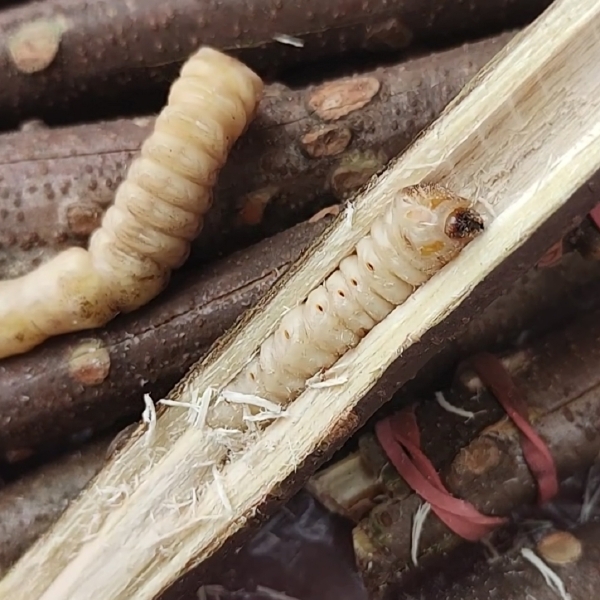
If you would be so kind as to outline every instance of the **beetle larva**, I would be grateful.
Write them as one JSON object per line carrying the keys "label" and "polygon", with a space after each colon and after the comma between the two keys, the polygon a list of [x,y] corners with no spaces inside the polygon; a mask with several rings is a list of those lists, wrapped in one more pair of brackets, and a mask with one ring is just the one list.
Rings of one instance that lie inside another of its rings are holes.
{"label": "beetle larva", "polygon": [[180,266],[188,256],[191,242],[201,230],[204,216],[211,204],[212,188],[233,144],[243,133],[254,115],[263,90],[262,80],[244,64],[216,50],[204,47],[188,59],[170,90],[166,105],[157,117],[153,131],[141,147],[140,156],[133,161],[125,179],[116,192],[114,203],[105,214],[100,227],[91,237],[88,249],[70,248],[25,276],[0,283],[0,358],[25,352],[54,335],[102,326],[119,313],[132,311],[147,303],[164,289],[168,282],[171,270]]}
{"label": "beetle larva", "polygon": [[[404,302],[415,290],[456,256],[464,246],[484,229],[485,209],[439,185],[418,185],[401,190],[385,213],[374,222],[368,235],[358,243],[354,253],[342,260],[338,268],[300,304],[285,314],[275,332],[263,342],[258,353],[234,380],[227,386],[227,390],[258,396],[284,405],[294,399],[305,387],[308,379],[331,366],[395,308]],[[233,410],[228,418],[239,418]]]}

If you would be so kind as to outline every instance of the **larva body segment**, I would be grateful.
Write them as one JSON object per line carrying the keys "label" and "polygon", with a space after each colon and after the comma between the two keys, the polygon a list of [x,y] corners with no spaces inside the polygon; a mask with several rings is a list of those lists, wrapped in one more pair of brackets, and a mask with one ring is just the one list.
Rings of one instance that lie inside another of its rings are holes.
{"label": "larva body segment", "polygon": [[[331,356],[330,352],[322,349],[322,345],[311,344],[311,337],[307,326],[308,322],[306,307],[308,303],[304,303],[284,316],[279,327],[274,334],[273,353],[271,361],[276,360],[284,369],[296,371],[300,376],[309,377],[314,371],[313,364],[317,365]],[[277,369],[274,364],[272,368]]]}
{"label": "larva body segment", "polygon": [[360,305],[362,309],[374,322],[378,322],[384,319],[389,313],[393,309],[393,305],[377,294],[368,284],[368,280],[363,275],[365,269],[361,269],[357,255],[353,255],[346,258],[340,263],[339,270],[345,278],[348,283],[355,301]]}
{"label": "larva body segment", "polygon": [[[187,237],[197,236],[201,228],[201,218],[194,220],[192,212],[173,205],[166,206],[163,202],[154,202],[154,196],[136,185],[132,184],[125,180],[122,185],[128,190],[119,198],[115,198],[115,206],[119,206],[132,214],[136,222],[152,230],[161,231],[173,236],[179,232]],[[129,202],[123,202],[123,198],[131,199]]]}
{"label": "larva body segment", "polygon": [[[338,353],[340,346],[350,348],[358,343],[359,337],[350,329],[344,326],[343,322],[330,305],[330,296],[322,285],[310,293],[303,307],[307,333],[310,338],[315,341],[318,347],[334,355]],[[332,336],[322,336],[322,331],[330,331]]]}
{"label": "larva body segment", "polygon": [[182,66],[179,78],[172,85],[166,106],[157,117],[154,130],[142,145],[139,156],[131,163],[125,181],[118,187],[113,205],[106,211],[99,229],[91,236],[88,250],[72,248],[23,277],[0,283],[0,358],[25,352],[54,335],[102,326],[117,314],[134,310],[147,303],[166,287],[172,269],[179,267],[189,255],[190,243],[202,229],[204,216],[212,203],[212,188],[231,148],[253,118],[262,94],[263,84],[259,77],[239,61],[211,48],[202,48]]}
{"label": "larva body segment", "polygon": [[[137,218],[130,212],[126,210],[115,210],[110,212],[104,224],[106,229],[110,231],[119,230],[119,237],[118,242],[125,252],[138,253],[169,269],[179,267],[185,259],[190,243],[184,238],[177,238],[158,228],[153,228],[142,220]],[[191,216],[189,221],[195,220]]]}
{"label": "larva body segment", "polygon": [[59,254],[33,271],[17,279],[0,282],[0,338],[3,351],[11,340],[23,344],[29,339],[47,339],[55,329],[63,325],[66,313],[70,315],[72,326],[82,329],[92,327],[98,317],[108,319],[115,314],[108,302],[107,291],[97,272],[92,268],[90,255],[85,249],[74,247]]}
{"label": "larva body segment", "polygon": [[[193,82],[198,86],[204,87],[216,97],[217,101],[223,104],[241,101],[242,106],[238,115],[239,130],[236,135],[240,135],[246,125],[243,121],[245,116],[253,117],[257,104],[256,100],[257,92],[262,92],[262,84],[258,77],[236,60],[213,49],[206,48],[202,50],[205,56],[214,60],[189,60],[182,66],[180,79],[175,83],[183,86],[183,82]],[[219,69],[228,69],[227,77],[216,77],[215,67]],[[177,89],[174,85],[170,93],[173,97]],[[176,103],[169,99],[168,104]]]}
{"label": "larva body segment", "polygon": [[330,303],[342,322],[353,332],[360,338],[375,325],[375,321],[363,310],[362,306],[355,298],[356,290],[347,281],[343,274],[340,270],[336,270],[324,283],[324,287],[328,291],[330,299]]}
{"label": "larva body segment", "polygon": [[295,398],[305,387],[308,379],[331,366],[372,328],[412,294],[415,289],[456,256],[465,245],[483,230],[484,206],[479,206],[441,186],[433,185],[419,185],[401,190],[387,211],[373,223],[369,235],[359,242],[354,253],[342,260],[338,268],[317,288],[310,293],[306,301],[290,310],[283,318],[276,331],[262,344],[259,353],[231,383],[229,389],[260,396],[285,405]]}
{"label": "larva body segment", "polygon": [[356,251],[356,261],[358,265],[360,277],[367,281],[369,286],[381,297],[392,305],[398,305],[405,301],[412,292],[414,288],[411,284],[399,278],[392,269],[388,267],[383,256],[386,255],[382,252],[378,253],[375,245],[371,243],[369,239],[365,238],[358,243]]}
{"label": "larva body segment", "polygon": [[[113,274],[113,263],[108,256],[127,254],[135,260],[123,285],[115,284],[115,305],[119,312],[129,312],[147,303],[167,284],[171,269],[180,265],[188,256],[190,243],[200,231],[204,215],[210,206],[212,188],[233,144],[243,132],[255,110],[262,88],[261,79],[240,63],[219,52],[205,47],[188,60],[170,91],[165,118],[159,115],[154,131],[141,146],[141,154],[128,169],[127,184],[117,190],[115,202],[105,214],[101,228],[91,236],[89,249],[98,270]],[[133,222],[137,222],[147,231],[144,237],[136,237]],[[148,193],[146,197],[131,191],[136,187]],[[142,294],[148,276],[152,282]],[[138,286],[138,293],[131,294],[131,286]],[[122,219],[110,213],[123,212]],[[157,262],[158,268],[154,268],[147,261]],[[103,238],[111,238],[109,245]]]}

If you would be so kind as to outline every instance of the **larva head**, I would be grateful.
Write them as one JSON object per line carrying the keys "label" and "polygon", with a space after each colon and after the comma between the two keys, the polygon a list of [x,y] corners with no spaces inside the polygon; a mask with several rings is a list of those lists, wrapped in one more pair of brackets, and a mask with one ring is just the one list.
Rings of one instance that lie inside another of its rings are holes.
{"label": "larva head", "polygon": [[445,232],[447,236],[453,239],[472,239],[481,233],[484,229],[484,221],[482,215],[474,209],[467,207],[459,207],[452,211],[446,219],[445,226]]}
{"label": "larva head", "polygon": [[443,186],[430,184],[423,184],[404,188],[398,195],[394,203],[393,213],[393,227],[408,243],[420,264],[419,268],[425,272],[429,272],[452,259],[467,243],[481,233],[484,228],[484,218],[477,205],[469,200],[458,195]]}

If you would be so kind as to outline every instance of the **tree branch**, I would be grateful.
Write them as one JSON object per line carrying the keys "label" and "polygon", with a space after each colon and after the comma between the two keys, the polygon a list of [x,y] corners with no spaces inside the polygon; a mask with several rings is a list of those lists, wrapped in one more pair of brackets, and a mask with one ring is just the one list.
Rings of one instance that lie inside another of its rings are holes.
{"label": "tree branch", "polygon": [[278,74],[283,68],[350,53],[399,51],[414,43],[458,41],[468,35],[484,36],[528,23],[549,5],[549,0],[531,0],[525,5],[504,0],[448,1],[441,4],[435,0],[392,1],[384,3],[369,0],[336,0],[325,4],[317,0],[288,0],[283,3],[271,0],[206,0],[201,3],[188,0],[172,0],[167,7],[158,0],[131,3],[124,0],[48,0],[4,10],[0,17],[0,127],[13,126],[21,119],[37,118],[67,121],[90,121],[116,114],[137,114],[156,111],[183,61],[200,45],[208,45],[233,54],[265,78]]}
{"label": "tree branch", "polygon": [[[149,416],[150,431],[142,427],[49,533],[25,555],[0,584],[0,592],[12,598],[132,600],[158,596],[185,573],[215,553],[233,535],[242,530],[273,494],[281,501],[322,460],[341,443],[421,365],[435,326],[458,327],[460,312],[472,301],[490,303],[490,296],[534,262],[550,244],[562,234],[575,216],[587,212],[595,202],[586,183],[600,167],[600,41],[596,34],[600,24],[600,7],[594,0],[574,3],[559,0],[531,27],[511,41],[426,132],[366,188],[313,247],[285,274],[278,285],[171,391],[170,400],[193,404],[226,387],[278,326],[287,310],[305,299],[352,251],[402,188],[427,181],[444,184],[460,195],[489,201],[496,215],[486,232],[375,327],[335,365],[335,373],[347,377],[335,387],[308,387],[288,408],[288,418],[279,418],[255,436],[242,434],[236,452],[229,452],[219,431],[188,425],[187,412],[176,406],[164,410],[156,422]],[[119,505],[107,493],[109,488],[122,485],[127,489]],[[228,401],[216,408],[227,409]]]}
{"label": "tree branch", "polygon": [[[479,69],[513,36],[508,34],[365,73],[357,78],[342,78],[296,90],[279,84],[267,86],[256,116],[245,135],[235,145],[216,184],[214,205],[207,215],[203,231],[194,242],[189,264],[204,263],[222,252],[238,248],[300,222],[324,206],[343,201],[412,140],[422,128],[430,124]],[[154,119],[149,117],[49,129],[44,127],[0,135],[0,278],[18,277],[73,245],[84,246],[114,198],[116,187],[121,183],[134,156],[154,128]],[[334,121],[314,107],[335,94],[338,113]]]}

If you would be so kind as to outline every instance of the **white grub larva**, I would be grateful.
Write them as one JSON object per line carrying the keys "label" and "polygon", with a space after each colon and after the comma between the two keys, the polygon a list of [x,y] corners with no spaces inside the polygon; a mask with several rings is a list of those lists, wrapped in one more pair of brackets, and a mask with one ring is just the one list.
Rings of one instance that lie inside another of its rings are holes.
{"label": "white grub larva", "polygon": [[0,283],[0,358],[25,352],[54,335],[102,326],[118,314],[132,311],[147,303],[166,287],[172,270],[180,266],[188,256],[191,242],[201,230],[204,216],[211,204],[212,188],[233,144],[242,134],[254,115],[264,87],[260,78],[243,64],[216,50],[204,47],[188,59],[170,90],[167,103],[156,119],[154,130],[142,146],[140,154],[131,164],[126,178],[117,191],[113,205],[105,213],[101,226],[91,237],[88,249],[70,248],[26,276]]}
{"label": "white grub larva", "polygon": [[[396,307],[402,304],[415,290],[455,257],[466,244],[483,231],[485,210],[481,204],[472,202],[439,185],[426,184],[405,188],[398,193],[388,210],[374,222],[368,235],[359,242],[354,253],[342,260],[338,268],[300,304],[286,313],[275,332],[265,340],[257,354],[227,388],[284,404],[293,400],[319,372],[329,368],[346,352],[358,344],[361,338]],[[236,419],[230,412],[228,418]]]}

